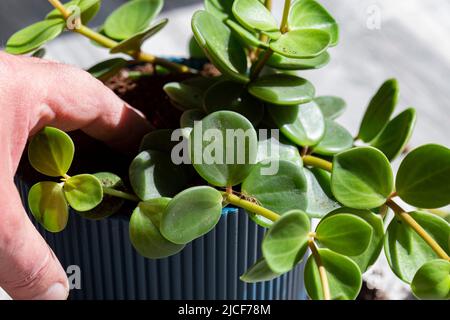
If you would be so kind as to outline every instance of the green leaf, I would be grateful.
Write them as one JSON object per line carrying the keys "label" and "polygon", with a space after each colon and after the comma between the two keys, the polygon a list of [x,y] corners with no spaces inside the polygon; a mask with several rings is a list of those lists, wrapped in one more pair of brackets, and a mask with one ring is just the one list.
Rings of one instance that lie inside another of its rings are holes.
{"label": "green leaf", "polygon": [[30,162],[34,169],[47,176],[55,177],[64,176],[69,169],[72,163],[75,149],[72,139],[64,132],[58,129],[50,127],[45,127],[31,139],[28,149],[28,157]]}
{"label": "green leaf", "polygon": [[294,210],[284,214],[281,218],[274,223],[265,236],[262,243],[262,249],[263,255],[270,269],[276,273],[284,273],[289,271],[297,265],[302,259],[306,252],[308,245],[308,241],[310,229],[310,222],[308,216],[303,212],[298,210]]}
{"label": "green leaf", "polygon": [[[349,258],[345,256],[326,249],[318,249],[319,254],[326,272],[329,284],[331,297],[332,300],[352,300],[356,298],[362,286],[362,278],[360,270],[356,263]],[[323,300],[324,298],[320,277],[319,270],[315,260],[313,256],[310,256],[307,261],[304,274],[305,284],[306,290],[310,298],[314,300]]]}
{"label": "green leaf", "polygon": [[28,196],[28,204],[31,211],[36,220],[48,231],[56,233],[62,231],[66,227],[68,219],[68,205],[64,196],[62,187],[60,184],[53,182],[41,182],[34,185],[30,190]]}
{"label": "green leaf", "polygon": [[106,20],[104,26],[104,31],[106,35],[116,40],[122,41],[131,37],[136,34],[141,32],[148,28],[153,19],[159,14],[163,6],[163,0],[133,0],[125,3],[115,10]]}
{"label": "green leaf", "polygon": [[194,126],[195,121],[201,121],[206,115],[204,111],[196,109],[192,109],[190,110],[186,110],[182,115],[180,119],[180,127],[183,128],[191,128],[191,130]]}
{"label": "green leaf", "polygon": [[410,152],[402,162],[398,171],[396,181],[396,189],[399,196],[410,205],[422,208],[437,208],[447,206],[450,202],[450,149],[443,146],[433,144],[429,144],[420,147]]}
{"label": "green leaf", "polygon": [[254,283],[273,280],[281,275],[281,274],[273,272],[268,265],[266,260],[263,258],[261,258],[244,273],[240,278],[241,281],[248,283]]}
{"label": "green leaf", "polygon": [[175,82],[167,83],[163,88],[163,89],[175,105],[177,107],[182,110],[197,109],[203,109],[203,99],[205,91],[213,84],[216,82],[209,78],[201,77],[197,77],[180,82]]}
{"label": "green leaf", "polygon": [[181,251],[184,247],[184,245],[174,244],[162,236],[159,229],[159,221],[160,221],[164,211],[170,201],[170,198],[157,198],[145,202],[141,202],[136,208],[131,216],[129,228],[130,240],[133,246],[140,255],[150,259],[158,259],[167,257],[175,254]]}
{"label": "green leaf", "polygon": [[250,122],[246,118],[239,114],[231,111],[218,111],[207,116],[202,121],[195,124],[190,136],[190,158],[195,169],[204,180],[213,185],[223,187],[234,186],[240,183],[247,177],[256,161],[257,147],[257,135],[255,130]]}
{"label": "green leaf", "polygon": [[[410,283],[418,270],[421,267],[427,262],[439,258],[438,256],[424,240],[410,227],[403,222],[400,218],[396,217],[391,222],[387,230],[385,241],[385,253],[390,266],[396,275],[405,282]],[[442,247],[447,254],[450,254],[449,248],[450,230],[449,224],[441,218],[429,213],[417,211],[409,213],[412,218]]]}
{"label": "green leaf", "polygon": [[397,80],[391,79],[385,82],[380,88],[376,94],[372,99],[364,115],[357,137],[365,142],[369,142],[375,138],[384,128],[388,122],[396,106],[399,92]]}
{"label": "green leaf", "polygon": [[[320,218],[332,211],[340,207],[340,206],[335,200],[331,199],[326,190],[330,188],[329,186],[330,180],[329,176],[326,179],[329,181],[324,181],[324,175],[330,175],[328,173],[315,168],[311,169],[304,168],[304,171],[307,182],[307,199],[308,205],[306,210],[305,210],[309,217]],[[326,183],[328,185],[323,185]]]}
{"label": "green leaf", "polygon": [[388,123],[388,124],[381,133],[371,144],[374,147],[382,151],[391,162],[393,160],[400,155],[405,148],[413,132],[416,120],[416,112],[414,108],[409,108],[401,113]]}
{"label": "green leaf", "polygon": [[233,1],[227,0],[204,0],[204,2],[205,10],[216,17],[221,20],[224,20],[228,18],[233,16],[232,9]]}
{"label": "green leaf", "polygon": [[289,140],[298,145],[303,146],[311,146],[317,144],[323,137],[325,133],[325,122],[322,114],[318,106],[313,102],[296,106],[285,107],[269,106],[267,109],[271,117],[280,130]]}
{"label": "green leaf", "polygon": [[112,58],[101,62],[93,66],[87,70],[90,74],[101,81],[105,81],[112,77],[112,76],[116,74],[124,67],[128,64],[128,61],[122,58]]}
{"label": "green leaf", "polygon": [[349,214],[343,213],[332,215],[321,220],[316,230],[316,239],[324,246],[335,252],[348,256],[356,256],[362,254],[368,247],[372,238],[372,228],[366,221],[359,217]]}
{"label": "green leaf", "polygon": [[247,83],[249,80],[247,73],[247,57],[244,49],[240,44],[238,39],[234,37],[230,29],[216,17],[205,11],[197,11],[192,18],[192,28],[196,39],[198,43],[203,49],[205,53],[216,67],[224,74],[239,82]]}
{"label": "green leaf", "polygon": [[378,260],[381,251],[383,247],[384,241],[384,229],[383,220],[380,215],[375,214],[368,210],[362,210],[347,208],[341,208],[329,213],[326,217],[332,217],[333,215],[344,214],[349,214],[358,217],[362,219],[369,224],[372,230],[372,237],[368,247],[362,254],[355,256],[349,256],[353,261],[357,263],[362,273],[363,273],[373,264]]}
{"label": "green leaf", "polygon": [[[100,220],[111,216],[117,213],[122,207],[124,203],[124,199],[104,194],[103,193],[103,199],[101,203],[97,206],[91,210],[86,211],[82,212],[77,212],[84,218],[94,220]],[[124,191],[124,184],[121,178],[113,173],[105,172],[95,173],[94,175],[100,182],[103,187],[109,188],[117,190]]]}
{"label": "green leaf", "polygon": [[44,58],[44,57],[46,53],[46,49],[45,48],[41,48],[37,50],[30,56],[37,58]]}
{"label": "green leaf", "polygon": [[200,186],[187,189],[175,196],[170,202],[163,213],[161,221],[161,232],[166,239],[178,244],[185,244],[207,233],[214,228],[220,218],[222,210],[222,202],[223,198],[220,192],[210,187],[204,186]]}
{"label": "green leaf", "polygon": [[241,25],[252,31],[254,30],[263,31],[276,34],[279,33],[279,29],[278,24],[276,20],[271,13],[260,1],[256,0],[235,0],[232,7],[232,11],[235,17]]}
{"label": "green leaf", "polygon": [[331,96],[319,96],[321,97],[316,97],[314,100],[316,103],[320,108],[325,118],[332,119],[332,120],[337,118],[342,115],[346,108],[346,103],[342,98]]}
{"label": "green leaf", "polygon": [[206,55],[204,54],[203,50],[199,45],[196,40],[194,36],[192,36],[189,41],[189,57],[196,59],[207,59]]}
{"label": "green leaf", "polygon": [[144,42],[156,34],[164,28],[167,24],[169,20],[167,19],[163,19],[152,25],[144,30],[122,41],[114,47],[110,49],[110,53],[114,54],[117,53],[126,53],[130,51],[136,51],[140,49]]}
{"label": "green leaf", "polygon": [[18,31],[9,38],[6,44],[5,51],[11,54],[17,54],[15,55],[23,54],[34,51],[61,34],[65,28],[66,22],[62,19],[54,19],[50,20],[46,20],[38,22]]}
{"label": "green leaf", "polygon": [[250,31],[241,26],[241,25],[230,19],[226,19],[228,20],[225,20],[226,25],[233,31],[236,36],[240,38],[241,42],[245,45],[266,49],[269,47],[268,44],[263,42],[259,39],[257,34]]}
{"label": "green leaf", "polygon": [[[75,0],[64,3],[64,8],[69,9],[73,6],[78,6],[80,15],[82,23],[86,25],[92,20],[101,8],[101,0]],[[47,20],[54,19],[64,19],[62,15],[58,9],[55,9],[48,13],[45,19]]]}
{"label": "green leaf", "polygon": [[325,119],[325,133],[322,139],[318,145],[314,146],[313,151],[314,153],[327,156],[331,156],[344,151],[352,148],[354,140],[351,134],[343,127],[337,123],[330,119]]}
{"label": "green leaf", "polygon": [[249,84],[249,93],[261,100],[277,105],[292,106],[300,104],[304,104],[311,101],[314,98],[315,90],[312,84],[308,81],[302,78],[293,75],[281,74],[271,74],[262,76]]}
{"label": "green leaf", "polygon": [[[282,214],[291,210],[305,210],[307,207],[307,182],[302,167],[288,161],[282,160],[278,162],[274,161],[278,165],[278,169],[275,173],[271,172],[274,168],[268,169],[266,165],[260,164],[256,165],[242,184],[241,190],[244,195],[254,198],[264,207],[277,213]],[[262,217],[256,216],[256,223],[260,220],[267,225],[271,225],[271,222]],[[276,192],[273,191],[276,185]]]}
{"label": "green leaf", "polygon": [[414,295],[420,299],[433,300],[450,300],[450,262],[442,259],[438,259],[426,263],[418,270],[413,279],[411,286]]}
{"label": "green leaf", "polygon": [[300,30],[296,30],[285,33],[277,40],[270,43],[270,48],[275,52],[289,58],[303,59],[316,57],[325,52],[330,42],[330,37],[328,33],[320,30],[312,29],[304,29]]}
{"label": "green leaf", "polygon": [[147,150],[153,150],[165,153],[169,153],[173,150],[171,149],[179,142],[175,141],[171,141],[173,130],[171,129],[159,129],[152,131],[145,135],[142,140],[140,146],[140,152]]}
{"label": "green leaf", "polygon": [[186,187],[188,178],[184,167],[179,165],[175,165],[168,154],[159,151],[151,150],[147,150],[140,153],[131,163],[129,170],[130,183],[135,193],[141,200],[146,201],[154,198],[165,197],[171,197]]}
{"label": "green leaf", "polygon": [[223,110],[233,111],[239,113],[247,118],[255,126],[261,122],[264,114],[264,107],[262,102],[250,95],[242,84],[228,80],[224,80],[216,83],[209,88],[205,93],[204,98],[204,108],[207,113],[211,113]]}
{"label": "green leaf", "polygon": [[337,22],[334,19],[318,2],[311,0],[301,0],[294,3],[291,8],[288,21],[290,30],[317,29],[325,31],[329,34],[331,41],[329,46],[333,46],[337,45],[339,38],[339,30]]}
{"label": "green leaf", "polygon": [[274,53],[267,61],[267,65],[274,68],[284,70],[301,70],[318,69],[323,67],[328,64],[330,59],[330,55],[326,52],[324,52],[316,57],[307,59],[296,59],[285,57],[279,54]]}
{"label": "green leaf", "polygon": [[393,190],[393,175],[389,162],[382,152],[372,147],[357,147],[339,154],[334,157],[332,175],[332,191],[337,200],[346,206],[357,209],[370,209],[378,207],[384,204]]}
{"label": "green leaf", "polygon": [[258,144],[258,150],[256,162],[265,164],[269,165],[272,161],[276,161],[283,160],[289,161],[301,167],[303,166],[303,162],[299,152],[298,148],[282,137],[280,139],[273,137],[268,137],[264,138],[260,137]]}
{"label": "green leaf", "polygon": [[74,209],[81,212],[91,210],[96,207],[102,202],[103,196],[103,190],[102,185],[99,179],[93,175],[85,174],[81,174],[70,178],[65,181],[63,188],[66,199],[70,206]]}

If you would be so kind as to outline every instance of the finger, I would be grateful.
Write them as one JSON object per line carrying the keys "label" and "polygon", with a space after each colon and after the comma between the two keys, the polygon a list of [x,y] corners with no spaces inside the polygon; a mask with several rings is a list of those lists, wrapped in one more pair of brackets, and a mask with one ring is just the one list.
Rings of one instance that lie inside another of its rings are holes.
{"label": "finger", "polygon": [[115,147],[137,147],[142,136],[149,131],[150,127],[143,114],[130,106],[118,97],[102,83],[83,70],[61,64],[34,64],[30,69],[30,77],[46,74],[45,79],[35,84],[35,88],[41,96],[41,103],[35,108],[30,118],[31,123],[30,130],[32,135],[46,125],[54,126],[66,131],[80,129],[95,138],[106,142]]}
{"label": "finger", "polygon": [[17,190],[12,182],[5,184],[0,184],[0,216],[2,220],[0,227],[0,286],[14,299],[62,300],[67,298],[69,290],[67,278],[65,272],[53,253],[44,240],[33,226],[24,210]]}

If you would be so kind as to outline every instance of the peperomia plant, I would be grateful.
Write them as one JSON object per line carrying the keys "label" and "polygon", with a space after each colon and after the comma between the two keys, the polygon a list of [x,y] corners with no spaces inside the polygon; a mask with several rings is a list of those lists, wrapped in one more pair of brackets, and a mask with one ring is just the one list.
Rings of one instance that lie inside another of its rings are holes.
{"label": "peperomia plant", "polygon": [[[399,91],[396,80],[386,80],[370,102],[356,138],[335,121],[345,110],[345,101],[333,96],[316,97],[313,84],[297,75],[300,70],[321,68],[331,59],[327,50],[338,43],[339,34],[336,20],[315,0],[285,0],[281,23],[271,14],[271,0],[205,0],[205,10],[196,12],[191,19],[194,39],[191,43],[192,52],[199,55],[199,48],[221,73],[218,77],[193,76],[185,81],[168,83],[164,89],[174,106],[184,112],[180,119],[180,130],[161,128],[151,132],[143,138],[140,151],[129,167],[130,189],[114,173],[68,175],[75,148],[69,136],[54,128],[46,128],[31,139],[28,158],[35,169],[51,177],[61,177],[61,182],[40,182],[29,191],[29,206],[34,216],[48,231],[61,231],[67,223],[69,206],[87,218],[102,218],[120,211],[125,200],[137,202],[130,220],[130,239],[136,250],[144,256],[153,259],[166,257],[177,253],[187,244],[212,230],[219,221],[224,205],[242,208],[254,222],[268,229],[262,244],[262,257],[240,279],[246,282],[267,281],[288,272],[306,258],[304,284],[311,299],[354,299],[360,291],[363,273],[377,260],[383,249],[392,271],[402,280],[410,284],[413,292],[419,298],[450,299],[450,224],[430,210],[450,205],[450,150],[443,146],[431,144],[416,148],[404,158],[395,177],[390,162],[403,153],[412,133],[416,118],[414,109],[408,108],[392,119]],[[186,71],[190,69],[158,58],[148,59],[140,50],[143,41],[160,29],[166,22],[148,26],[161,7],[161,0],[134,0],[126,3],[109,17],[98,33],[79,23],[76,30],[115,52],[124,52],[136,59],[162,65],[175,71]],[[71,14],[60,2],[51,0],[58,10],[49,14],[45,20],[14,35],[6,48],[16,54],[34,50],[60,33]],[[120,58],[103,63],[95,68],[97,77],[105,79],[128,63]],[[81,10],[81,22],[86,23],[98,9],[100,1],[73,1]],[[417,209],[409,212],[400,206],[398,198]],[[312,228],[311,218],[319,219],[317,226]]]}

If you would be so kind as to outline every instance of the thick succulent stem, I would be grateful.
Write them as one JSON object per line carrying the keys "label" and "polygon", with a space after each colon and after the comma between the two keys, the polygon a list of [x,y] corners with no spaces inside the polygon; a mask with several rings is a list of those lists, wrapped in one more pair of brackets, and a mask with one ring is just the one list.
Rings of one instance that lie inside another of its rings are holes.
{"label": "thick succulent stem", "polygon": [[309,238],[308,245],[312,253],[312,255],[318,267],[321,283],[323,294],[324,300],[331,300],[331,297],[329,284],[327,274],[321,258],[313,238]]}
{"label": "thick succulent stem", "polygon": [[[139,61],[146,62],[159,65],[180,73],[186,73],[191,72],[190,68],[184,65],[179,64],[163,59],[141,51],[131,51],[127,52],[124,52],[128,55]],[[72,31],[76,32],[90,39],[107,48],[112,48],[118,45],[119,43],[93,30],[86,26],[80,24],[78,27],[73,29]],[[48,0],[55,8],[59,10],[63,17],[67,20],[71,14],[64,6],[59,0]]]}
{"label": "thick succulent stem", "polygon": [[332,170],[332,163],[328,161],[314,156],[308,155],[307,155],[302,158],[304,163],[304,165],[318,168],[331,172]]}
{"label": "thick succulent stem", "polygon": [[137,196],[121,191],[112,188],[104,187],[103,188],[103,192],[104,194],[128,200],[135,202],[139,202],[141,201]]}
{"label": "thick succulent stem", "polygon": [[237,196],[226,192],[222,192],[225,201],[236,206],[244,209],[255,214],[262,216],[272,221],[276,221],[281,217],[278,214],[270,210],[260,206],[258,204],[248,201]]}

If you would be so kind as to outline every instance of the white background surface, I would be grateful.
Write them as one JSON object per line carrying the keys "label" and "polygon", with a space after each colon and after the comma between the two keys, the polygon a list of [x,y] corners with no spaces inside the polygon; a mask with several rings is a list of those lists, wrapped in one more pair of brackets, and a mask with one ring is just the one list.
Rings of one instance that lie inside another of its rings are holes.
{"label": "white background surface", "polygon": [[[418,122],[410,146],[417,146],[425,143],[434,142],[449,146],[450,129],[450,2],[446,0],[358,0],[323,0],[322,3],[329,9],[341,25],[341,38],[339,46],[331,50],[332,62],[322,70],[303,72],[304,76],[313,82],[319,95],[339,95],[347,101],[348,109],[340,121],[356,135],[363,112],[368,101],[382,82],[388,78],[395,77],[399,80],[401,91],[397,113],[407,107],[414,106],[417,110]],[[170,18],[169,26],[145,44],[145,50],[152,53],[169,56],[187,56],[187,43],[190,36],[190,15],[202,5],[192,5],[163,13],[162,17]],[[48,45],[48,57],[86,68],[108,55],[104,50],[93,47],[78,35],[67,35]],[[386,290],[391,298],[400,299],[405,297],[402,284],[392,275],[380,277],[378,273],[386,274],[386,263],[382,262],[368,274],[369,281]],[[367,20],[372,17],[367,10],[375,5],[380,10],[381,30],[370,30],[367,26]],[[276,8],[280,8],[281,0],[274,0]],[[173,5],[174,0],[166,0]]]}

